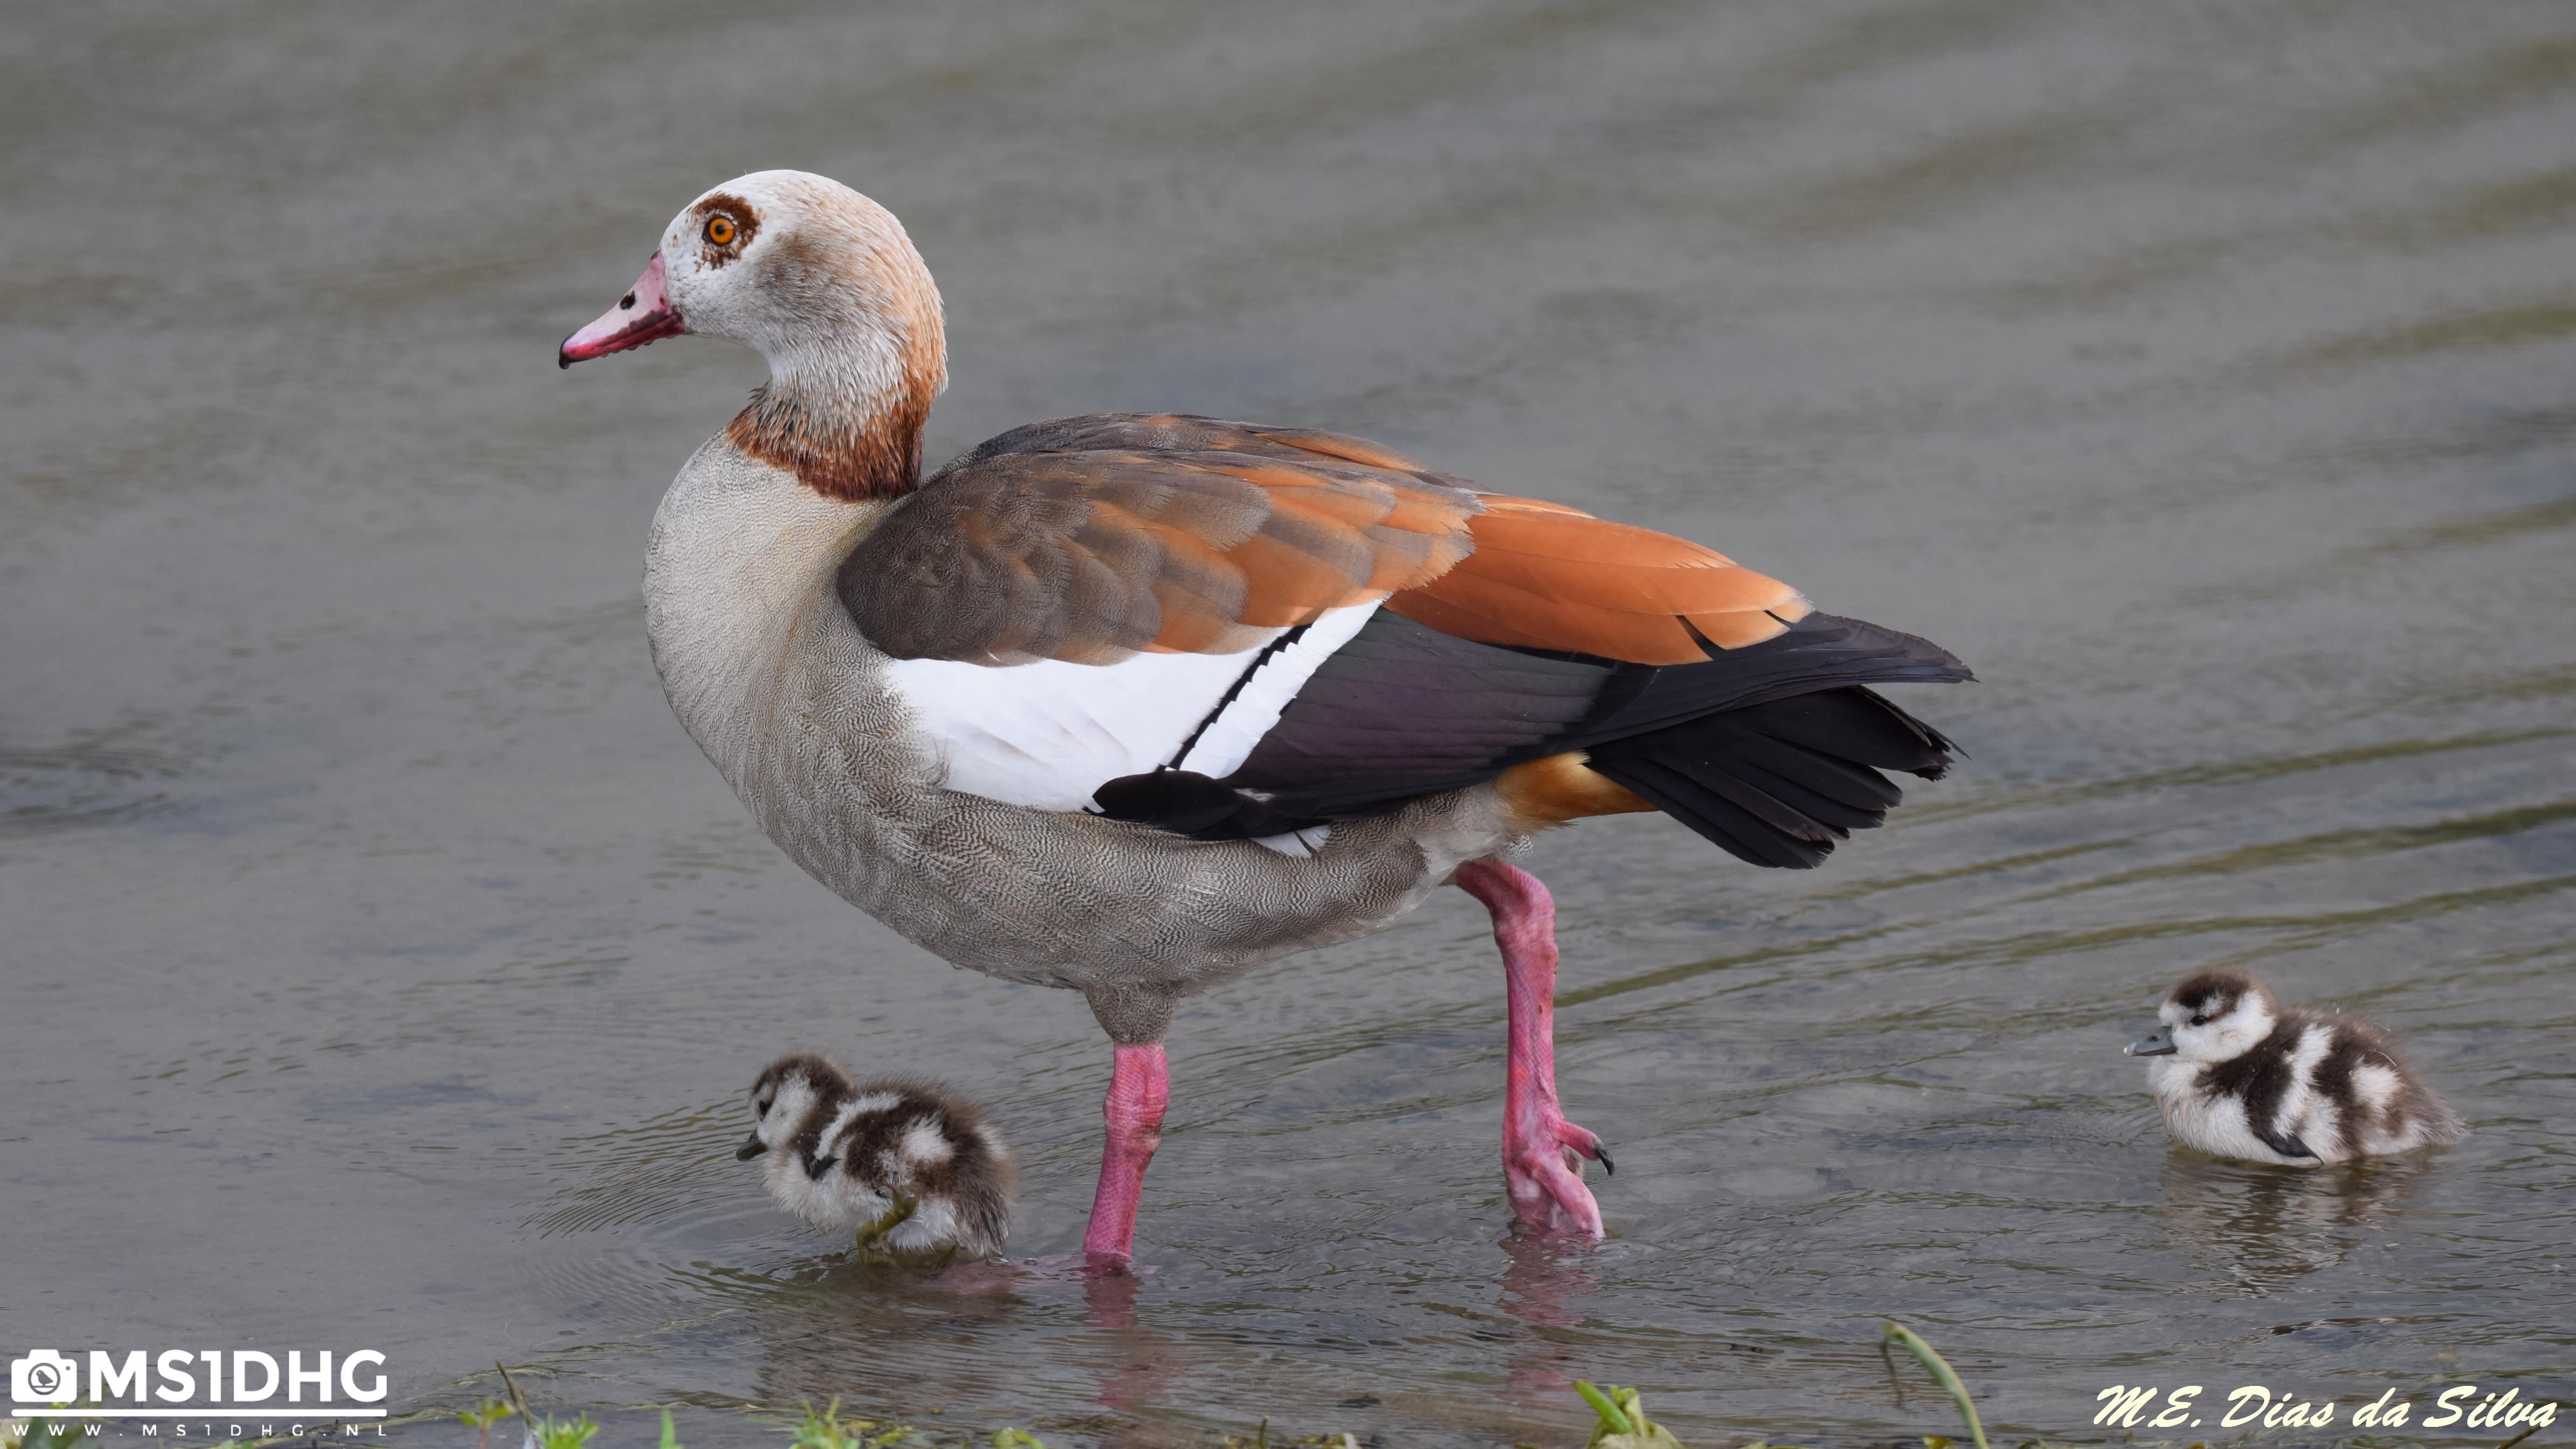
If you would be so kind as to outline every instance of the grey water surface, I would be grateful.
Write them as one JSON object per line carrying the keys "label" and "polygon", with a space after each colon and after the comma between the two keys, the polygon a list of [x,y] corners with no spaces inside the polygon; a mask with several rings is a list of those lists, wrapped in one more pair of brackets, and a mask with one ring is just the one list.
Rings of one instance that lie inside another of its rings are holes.
{"label": "grey water surface", "polygon": [[[1955,1430],[1947,1402],[1875,1345],[1893,1315],[1948,1352],[2001,1436],[2086,1438],[2103,1387],[2260,1384],[2307,1401],[2473,1384],[2576,1399],[2576,21],[2566,4],[1760,3],[417,5],[210,1],[12,5],[0,51],[0,1348],[378,1348],[405,1413],[472,1403],[505,1360],[540,1405],[609,1415],[599,1449],[650,1440],[640,1407],[678,1404],[692,1445],[784,1442],[734,1406],[824,1402],[1079,1445],[1343,1431],[1389,1446],[1577,1443],[1576,1377],[1636,1385],[1686,1443],[1860,1444]],[[1531,853],[1563,906],[1562,1093],[1617,1154],[1598,1248],[1512,1238],[1496,1165],[1504,1002],[1481,912],[1453,892],[1380,937],[1286,962],[1188,1005],[1172,1038],[1177,1098],[1127,1285],[1044,1271],[913,1282],[868,1270],[771,1208],[731,1152],[754,1071],[791,1046],[947,1080],[994,1110],[1025,1159],[1019,1258],[1078,1247],[1108,1052],[1079,999],[954,972],[833,899],[763,841],[664,707],[643,640],[638,556],[661,486],[761,376],[749,353],[690,338],[558,373],[554,346],[626,289],[672,213],[709,184],[770,166],[828,172],[899,213],[945,289],[955,381],[930,423],[935,458],[1026,420],[1093,410],[1171,409],[1360,432],[1463,476],[1701,539],[1848,612],[1941,640],[1984,682],[1902,695],[1973,758],[1813,874],[1753,871],[1659,818],[1588,821]],[[2225,1165],[2169,1149],[2124,1043],[2173,979],[2221,964],[2369,1012],[2397,1032],[2476,1131],[2451,1152],[2319,1174]],[[394,1435],[472,1443],[436,1418]]]}

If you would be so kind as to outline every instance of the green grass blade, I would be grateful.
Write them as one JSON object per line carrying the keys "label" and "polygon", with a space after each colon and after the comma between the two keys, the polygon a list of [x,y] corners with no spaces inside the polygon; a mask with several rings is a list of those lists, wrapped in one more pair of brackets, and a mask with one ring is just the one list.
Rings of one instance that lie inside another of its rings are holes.
{"label": "green grass blade", "polygon": [[1887,1321],[1883,1331],[1883,1341],[1890,1340],[1901,1343],[1952,1397],[1978,1449],[1989,1449],[1986,1437],[1964,1384],[1943,1358],[1916,1333],[1892,1321]]}
{"label": "green grass blade", "polygon": [[1634,1432],[1632,1425],[1622,1410],[1590,1382],[1576,1380],[1572,1386],[1595,1409],[1602,1423],[1614,1433],[1624,1435]]}

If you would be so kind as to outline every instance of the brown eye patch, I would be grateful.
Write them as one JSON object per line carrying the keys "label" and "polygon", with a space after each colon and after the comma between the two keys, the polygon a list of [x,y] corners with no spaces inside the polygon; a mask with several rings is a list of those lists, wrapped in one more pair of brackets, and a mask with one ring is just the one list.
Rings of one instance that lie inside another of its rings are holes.
{"label": "brown eye patch", "polygon": [[2176,986],[2166,999],[2204,1017],[2222,1016],[2233,1010],[2242,998],[2261,989],[2252,979],[2233,971],[2212,971],[2197,974]]}
{"label": "brown eye patch", "polygon": [[722,267],[738,257],[756,235],[760,224],[757,211],[745,199],[727,194],[715,194],[703,199],[696,208],[702,218],[700,227],[705,263],[712,267]]}

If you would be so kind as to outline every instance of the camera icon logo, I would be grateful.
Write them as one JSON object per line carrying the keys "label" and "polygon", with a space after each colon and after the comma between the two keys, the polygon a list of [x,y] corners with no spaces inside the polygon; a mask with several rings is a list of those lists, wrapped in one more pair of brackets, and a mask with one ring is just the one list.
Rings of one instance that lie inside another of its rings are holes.
{"label": "camera icon logo", "polygon": [[10,1362],[11,1399],[18,1403],[67,1404],[78,1399],[78,1366],[76,1361],[50,1349],[38,1349]]}

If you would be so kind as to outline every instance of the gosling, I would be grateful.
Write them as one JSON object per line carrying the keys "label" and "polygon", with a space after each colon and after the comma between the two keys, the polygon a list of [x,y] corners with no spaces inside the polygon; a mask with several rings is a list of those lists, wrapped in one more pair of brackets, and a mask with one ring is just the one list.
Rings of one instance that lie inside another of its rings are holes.
{"label": "gosling", "polygon": [[978,1109],[929,1085],[902,1081],[854,1082],[841,1068],[820,1056],[794,1053],[768,1065],[751,1089],[757,1124],[736,1155],[740,1161],[765,1156],[764,1183],[781,1207],[827,1233],[855,1232],[861,1253],[943,1263],[959,1251],[987,1258],[1001,1254],[1007,1234],[1015,1172],[1007,1145]]}
{"label": "gosling", "polygon": [[2267,987],[2238,972],[2199,973],[2174,987],[2159,1010],[2161,1029],[2124,1049],[2129,1056],[2169,1058],[2151,1063],[2150,1080],[2169,1134],[2185,1145],[2217,1156],[2258,1163],[2315,1166],[2454,1142],[2465,1133],[2458,1119],[2418,1076],[2385,1035],[2369,1023],[2329,1010],[2280,1007]]}

